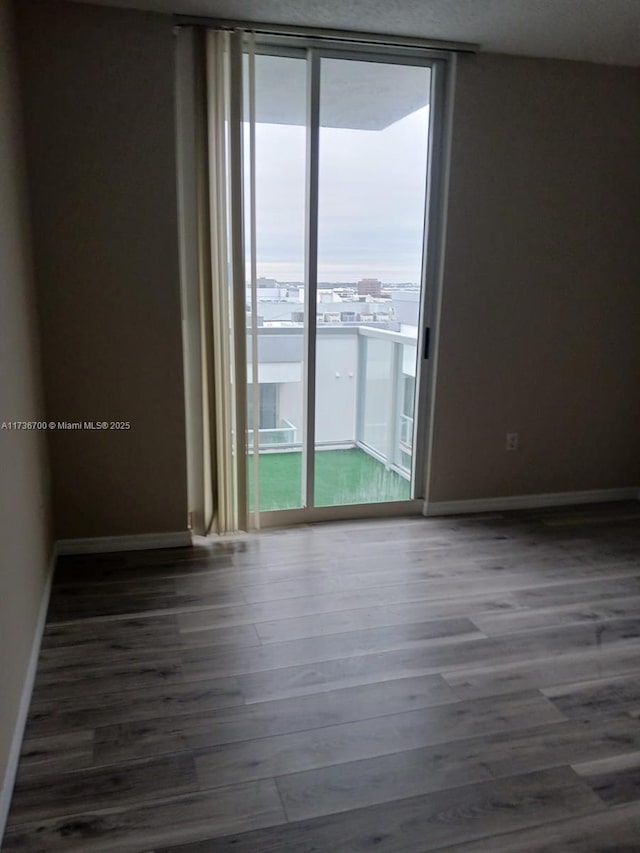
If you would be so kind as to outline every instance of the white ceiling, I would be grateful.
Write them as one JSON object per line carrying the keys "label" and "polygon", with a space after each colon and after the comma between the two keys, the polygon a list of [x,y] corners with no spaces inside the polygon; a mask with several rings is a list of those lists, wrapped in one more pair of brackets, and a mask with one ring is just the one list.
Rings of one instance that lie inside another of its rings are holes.
{"label": "white ceiling", "polygon": [[75,0],[106,5],[263,22],[345,29],[479,43],[482,50],[514,54],[590,61],[609,64],[640,66],[640,0]]}

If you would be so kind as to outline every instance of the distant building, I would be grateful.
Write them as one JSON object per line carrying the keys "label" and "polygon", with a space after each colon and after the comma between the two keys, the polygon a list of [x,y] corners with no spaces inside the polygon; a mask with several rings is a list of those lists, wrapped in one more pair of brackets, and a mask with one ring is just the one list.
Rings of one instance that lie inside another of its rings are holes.
{"label": "distant building", "polygon": [[419,321],[420,299],[420,292],[417,290],[398,290],[393,292],[392,301],[394,318],[400,325],[400,330],[409,333],[414,329],[416,334]]}
{"label": "distant building", "polygon": [[382,291],[382,284],[379,279],[369,278],[362,278],[357,284],[357,289],[358,295],[369,295],[375,298],[380,298]]}

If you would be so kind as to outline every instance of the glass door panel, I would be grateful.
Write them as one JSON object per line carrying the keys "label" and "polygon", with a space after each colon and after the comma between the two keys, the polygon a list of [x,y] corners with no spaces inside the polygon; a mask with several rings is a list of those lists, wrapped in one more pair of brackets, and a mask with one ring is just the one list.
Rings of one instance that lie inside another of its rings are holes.
{"label": "glass door panel", "polygon": [[422,66],[337,58],[321,58],[320,71],[316,373],[314,471],[314,505],[327,506],[407,500],[411,497],[411,450],[413,443],[413,409],[422,267],[429,117],[430,68]]}
{"label": "glass door panel", "polygon": [[[307,61],[303,58],[257,54],[255,58],[255,168],[256,281],[252,276],[248,253],[246,276],[247,346],[247,405],[248,501],[250,511],[255,508],[255,485],[257,480],[260,511],[298,508],[302,506],[302,452],[305,429],[304,396],[305,214]],[[250,212],[251,156],[248,84],[244,94],[245,112],[244,161],[245,211]],[[248,214],[245,223],[246,246],[250,248],[251,223]],[[245,71],[248,71],[248,59],[245,55]],[[258,454],[258,466],[254,462],[256,449]],[[254,352],[258,363],[254,369]]]}

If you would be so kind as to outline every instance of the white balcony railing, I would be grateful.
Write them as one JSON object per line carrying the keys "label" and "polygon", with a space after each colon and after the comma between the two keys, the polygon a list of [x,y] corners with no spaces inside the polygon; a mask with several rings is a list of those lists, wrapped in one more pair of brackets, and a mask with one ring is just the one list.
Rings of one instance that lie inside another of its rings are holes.
{"label": "white balcony railing", "polygon": [[405,414],[400,414],[399,429],[399,442],[403,451],[410,454],[413,441],[413,426],[414,418]]}
{"label": "white balcony railing", "polygon": [[[259,429],[259,450],[281,447],[285,445],[295,445],[297,437],[297,428],[288,420],[281,418],[279,427],[275,428]],[[247,432],[247,444],[250,453],[253,449],[253,440],[254,430],[250,429]]]}
{"label": "white balcony railing", "polygon": [[[414,418],[408,412],[413,406],[414,389],[408,385],[414,383],[417,337],[404,332],[364,325],[336,323],[317,328],[316,401],[315,440],[315,449],[359,447],[385,465],[406,477],[410,475],[413,446]],[[303,417],[304,331],[299,326],[264,327],[258,330],[260,383],[279,385],[287,394],[278,391],[277,411],[300,423]],[[259,430],[259,449],[261,453],[301,450],[302,434],[291,420],[280,419],[276,428]],[[247,440],[249,452],[253,452],[253,430],[248,430]],[[248,348],[247,355],[250,368],[252,351]]]}

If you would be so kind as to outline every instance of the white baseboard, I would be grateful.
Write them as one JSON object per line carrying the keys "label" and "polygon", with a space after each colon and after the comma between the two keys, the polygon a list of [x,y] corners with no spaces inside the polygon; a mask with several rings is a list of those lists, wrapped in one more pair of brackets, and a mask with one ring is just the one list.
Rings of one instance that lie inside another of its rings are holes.
{"label": "white baseboard", "polygon": [[23,738],[29,710],[36,674],[42,639],[47,615],[54,569],[58,552],[56,543],[54,544],[48,566],[46,579],[42,595],[38,618],[32,643],[31,651],[24,682],[5,772],[0,793],[0,846],[4,835],[19,762]]}
{"label": "white baseboard", "polygon": [[640,500],[640,489],[634,488],[620,488],[583,491],[525,495],[435,502],[430,502],[425,505],[425,516],[431,516],[489,512],[539,508],[627,500]]}
{"label": "white baseboard", "polygon": [[190,546],[192,542],[192,533],[188,530],[175,532],[140,534],[89,538],[67,539],[57,540],[57,554],[64,555],[102,553],[118,551],[162,549]]}

